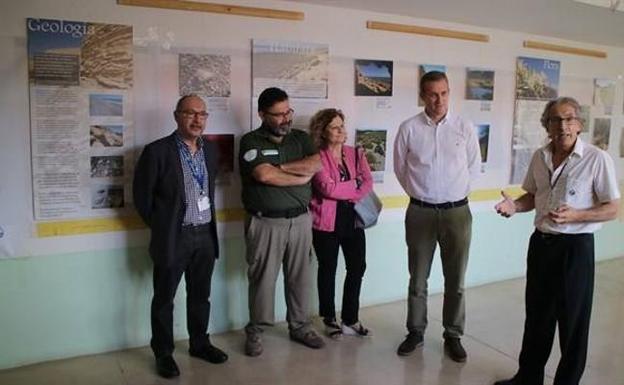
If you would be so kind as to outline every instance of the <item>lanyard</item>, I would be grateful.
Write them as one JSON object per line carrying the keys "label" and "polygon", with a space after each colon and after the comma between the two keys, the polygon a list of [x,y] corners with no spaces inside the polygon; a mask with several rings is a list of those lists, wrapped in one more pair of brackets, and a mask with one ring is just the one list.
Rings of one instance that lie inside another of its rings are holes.
{"label": "lanyard", "polygon": [[553,191],[557,185],[557,184],[567,165],[569,161],[569,158],[568,158],[562,167],[561,170],[555,179],[552,183],[550,183],[550,179],[552,179],[552,174],[549,170],[549,181],[551,189],[551,191]]}
{"label": "lanyard", "polygon": [[[186,146],[182,146],[182,156],[184,160],[188,165],[194,180],[196,181],[198,185],[202,196],[204,193],[204,185],[205,177],[204,168],[199,165],[193,161],[192,156],[190,152]],[[197,155],[201,150],[201,149],[196,152]]]}

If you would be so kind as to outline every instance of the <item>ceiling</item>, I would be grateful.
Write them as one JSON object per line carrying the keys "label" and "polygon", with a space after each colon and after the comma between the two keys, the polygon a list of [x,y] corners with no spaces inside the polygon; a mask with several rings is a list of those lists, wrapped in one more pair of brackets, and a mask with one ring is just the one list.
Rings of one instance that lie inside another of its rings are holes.
{"label": "ceiling", "polygon": [[[580,42],[619,47],[624,47],[624,12],[614,11],[606,7],[613,0],[580,0],[584,3],[572,0],[404,0],[288,0],[288,1],[353,9],[439,20],[546,36],[550,36]],[[602,6],[589,5],[589,2]]]}

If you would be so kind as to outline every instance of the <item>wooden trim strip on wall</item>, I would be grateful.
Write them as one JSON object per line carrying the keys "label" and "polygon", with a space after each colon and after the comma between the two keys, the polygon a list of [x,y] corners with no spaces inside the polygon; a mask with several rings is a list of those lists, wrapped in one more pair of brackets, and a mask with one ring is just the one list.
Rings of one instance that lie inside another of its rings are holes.
{"label": "wooden trim strip on wall", "polygon": [[182,0],[117,0],[117,4],[122,5],[145,7],[181,10],[217,13],[244,16],[270,18],[288,20],[304,20],[304,12],[251,7],[221,4]]}
{"label": "wooden trim strip on wall", "polygon": [[524,47],[529,48],[552,51],[571,54],[578,55],[594,57],[599,58],[607,58],[607,53],[603,51],[592,50],[566,46],[552,44],[539,42],[536,41],[526,40],[523,44]]}
{"label": "wooden trim strip on wall", "polygon": [[396,32],[417,34],[430,36],[450,38],[482,42],[489,42],[489,35],[468,32],[458,31],[436,28],[418,26],[374,21],[367,21],[366,25],[368,29],[382,30],[387,31]]}

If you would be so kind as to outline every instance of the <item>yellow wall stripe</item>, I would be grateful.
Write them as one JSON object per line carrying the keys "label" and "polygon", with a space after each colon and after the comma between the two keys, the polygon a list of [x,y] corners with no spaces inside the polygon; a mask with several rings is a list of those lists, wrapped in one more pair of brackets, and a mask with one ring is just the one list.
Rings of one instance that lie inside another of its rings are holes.
{"label": "yellow wall stripe", "polygon": [[[144,222],[137,216],[125,216],[127,217],[109,218],[97,218],[65,221],[45,222],[40,222],[36,224],[36,233],[38,237],[48,237],[119,231],[133,230],[145,228]],[[243,221],[246,212],[241,208],[226,208],[217,211],[217,220],[220,222],[230,222]],[[485,190],[478,190],[471,193],[469,199],[474,202],[483,201],[496,201],[500,199],[500,189],[487,189]],[[398,195],[381,197],[385,209],[405,208],[408,204],[410,199],[405,195]],[[521,195],[523,191],[519,187],[515,186],[505,189],[506,192],[515,197]]]}

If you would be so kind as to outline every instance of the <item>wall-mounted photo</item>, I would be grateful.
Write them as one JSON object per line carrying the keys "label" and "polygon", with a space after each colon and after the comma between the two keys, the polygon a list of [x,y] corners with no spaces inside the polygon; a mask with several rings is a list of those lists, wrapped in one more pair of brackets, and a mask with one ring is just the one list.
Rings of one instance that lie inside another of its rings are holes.
{"label": "wall-mounted photo", "polygon": [[178,59],[179,75],[179,91],[180,95],[196,94],[208,97],[229,97],[231,92],[230,80],[231,70],[231,56],[220,55],[180,54]]}
{"label": "wall-mounted photo", "polygon": [[234,134],[207,134],[202,137],[208,141],[214,143],[218,149],[218,157],[217,161],[218,173],[215,183],[219,185],[231,185],[232,175],[234,169]]}
{"label": "wall-mounted photo", "polygon": [[591,124],[591,106],[587,105],[581,105],[580,108],[580,116],[582,120],[582,126],[581,133],[585,133],[589,132],[589,128]]}
{"label": "wall-mounted photo", "polygon": [[355,96],[392,96],[393,74],[393,61],[371,60],[358,59],[354,61],[355,69]]}
{"label": "wall-mounted photo", "polygon": [[489,136],[490,128],[490,124],[479,124],[475,126],[477,132],[480,149],[481,159],[482,163],[487,163],[488,152]]}
{"label": "wall-mounted photo", "polygon": [[322,44],[274,40],[254,39],[252,43],[252,74],[253,96],[257,97],[267,87],[278,87],[286,91],[291,98],[327,98],[328,92],[329,44]]}
{"label": "wall-mounted photo", "polygon": [[82,40],[81,51],[80,73],[82,86],[106,89],[131,89],[133,85],[133,31],[131,26],[97,23],[86,23],[89,31]]}
{"label": "wall-mounted photo", "polygon": [[611,123],[611,119],[607,118],[596,118],[594,121],[594,127],[592,139],[592,143],[603,150],[608,151],[610,133]]}
{"label": "wall-mounted photo", "polygon": [[371,168],[373,179],[375,183],[382,183],[384,179],[386,153],[387,145],[386,147],[387,130],[356,130],[355,143],[356,146],[361,148],[365,151],[367,160]]}
{"label": "wall-mounted photo", "polygon": [[122,185],[99,185],[91,187],[91,208],[94,209],[120,208],[124,207],[124,189]]}
{"label": "wall-mounted photo", "polygon": [[492,101],[494,93],[494,78],[495,72],[491,70],[486,70],[467,68],[466,75],[466,100],[477,100]]}
{"label": "wall-mounted photo", "polygon": [[558,97],[558,92],[560,73],[560,62],[558,61],[544,59],[523,57],[518,57],[517,61],[516,78],[516,95],[517,99],[543,100],[550,100]]}
{"label": "wall-mounted photo", "polygon": [[594,86],[593,105],[604,108],[604,114],[611,115],[613,110],[615,98],[616,88],[616,81],[613,79],[594,79]]}
{"label": "wall-mounted photo", "polygon": [[90,160],[91,173],[90,171],[91,178],[102,177],[120,177],[124,175],[124,161],[123,156],[92,156]]}
{"label": "wall-mounted photo", "polygon": [[89,116],[112,116],[119,117],[123,116],[123,96],[114,94],[89,94]]}
{"label": "wall-mounted photo", "polygon": [[123,147],[123,125],[90,125],[90,147]]}

